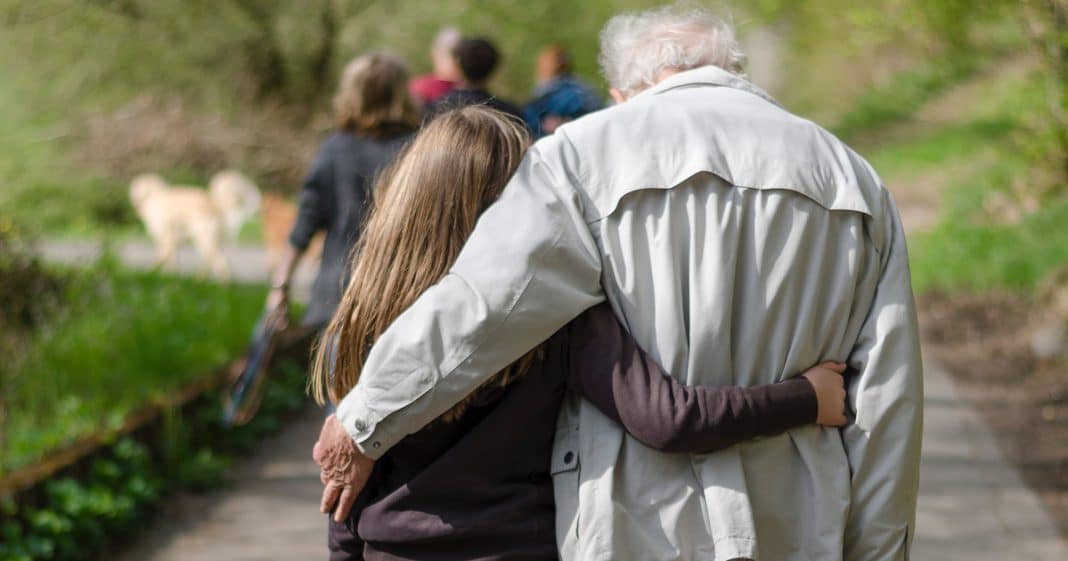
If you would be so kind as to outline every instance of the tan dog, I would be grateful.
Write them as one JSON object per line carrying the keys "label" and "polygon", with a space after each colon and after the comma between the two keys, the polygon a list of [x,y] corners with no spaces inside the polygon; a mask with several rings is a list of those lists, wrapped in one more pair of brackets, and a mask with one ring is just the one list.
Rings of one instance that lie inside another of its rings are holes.
{"label": "tan dog", "polygon": [[170,186],[161,176],[154,174],[139,175],[130,184],[131,201],[156,246],[157,266],[173,267],[178,246],[187,240],[191,241],[203,260],[201,271],[209,267],[215,276],[223,281],[229,278],[229,270],[223,251],[224,242],[235,238],[242,225],[258,211],[260,206],[260,193],[252,181],[237,171],[227,170],[214,175],[207,190],[191,186]]}

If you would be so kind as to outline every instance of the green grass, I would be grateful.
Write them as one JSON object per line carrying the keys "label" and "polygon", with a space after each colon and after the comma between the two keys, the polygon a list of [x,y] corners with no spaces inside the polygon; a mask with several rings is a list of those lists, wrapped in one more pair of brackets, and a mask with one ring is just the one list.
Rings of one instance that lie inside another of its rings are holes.
{"label": "green grass", "polygon": [[62,112],[42,101],[27,103],[39,97],[29,85],[13,77],[0,81],[0,210],[0,215],[17,221],[38,232],[79,235],[104,229],[132,231],[137,224],[126,195],[126,188],[96,172],[73,165],[69,148],[73,140],[70,124]]}
{"label": "green grass", "polygon": [[973,158],[1003,142],[1007,137],[1018,129],[1018,124],[1003,115],[989,119],[982,119],[958,125],[949,125],[909,139],[903,142],[895,142],[872,151],[868,160],[880,173],[886,176],[915,173],[944,166],[948,163]]}
{"label": "green grass", "polygon": [[935,290],[944,292],[1006,290],[1028,293],[1041,283],[1045,276],[1068,262],[1068,200],[1062,195],[1049,198],[1033,213],[1012,224],[995,222],[985,208],[992,195],[1009,192],[1013,186],[1040,181],[1041,174],[1034,173],[1045,163],[1035,157],[1042,153],[1049,138],[1036,129],[1036,122],[1043,113],[1043,85],[1039,76],[1031,75],[1000,89],[1002,95],[986,96],[975,107],[976,119],[961,125],[950,125],[923,136],[885,147],[873,154],[874,164],[900,176],[928,169],[949,168],[956,176],[946,174],[944,189],[942,219],[935,228],[910,237],[910,253],[914,286],[918,293]]}
{"label": "green grass", "polygon": [[118,426],[125,414],[161,398],[202,376],[209,375],[244,348],[263,301],[264,289],[257,287],[224,285],[102,266],[77,274],[67,293],[72,308],[32,338],[25,352],[15,364],[6,360],[0,369],[4,415],[0,441],[0,473],[31,462],[48,451],[89,432]]}
{"label": "green grass", "polygon": [[862,133],[867,133],[907,119],[913,115],[923,104],[942,92],[972,75],[980,68],[977,62],[970,58],[943,60],[899,73],[885,86],[874,88],[860,96],[851,109],[844,114],[830,129],[844,139],[850,140]]}
{"label": "green grass", "polygon": [[935,229],[915,236],[910,242],[913,282],[918,293],[934,290],[947,292],[963,290],[974,292],[992,290],[1032,291],[1048,273],[1068,263],[1068,216],[1068,200],[1053,200],[1016,224],[994,224],[979,217],[977,208],[988,194],[1002,189],[1027,169],[1020,161],[1005,160],[954,187],[955,211],[950,211]]}

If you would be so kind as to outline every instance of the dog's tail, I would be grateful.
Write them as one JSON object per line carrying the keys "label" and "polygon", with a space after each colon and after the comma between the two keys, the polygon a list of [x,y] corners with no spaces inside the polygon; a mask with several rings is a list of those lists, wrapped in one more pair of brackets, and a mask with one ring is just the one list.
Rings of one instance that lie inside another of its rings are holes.
{"label": "dog's tail", "polygon": [[242,226],[260,210],[261,196],[257,186],[245,175],[235,170],[225,170],[216,174],[209,183],[209,189],[213,202],[222,215],[228,232],[231,237],[236,237]]}

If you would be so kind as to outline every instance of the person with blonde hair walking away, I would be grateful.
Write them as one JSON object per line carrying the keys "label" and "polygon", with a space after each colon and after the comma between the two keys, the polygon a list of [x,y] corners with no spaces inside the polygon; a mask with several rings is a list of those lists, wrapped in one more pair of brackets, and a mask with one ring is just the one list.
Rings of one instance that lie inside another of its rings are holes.
{"label": "person with blonde hair walking away", "polygon": [[409,72],[405,62],[393,53],[379,51],[358,57],[345,68],[333,104],[336,129],[321,146],[300,191],[297,217],[289,238],[289,242],[272,277],[267,307],[282,312],[287,308],[289,283],[300,256],[307,248],[315,233],[326,232],[319,272],[314,284],[311,300],[302,321],[305,326],[320,330],[328,322],[340,300],[348,254],[359,237],[364,217],[370,204],[373,179],[382,167],[390,161],[414,132],[421,119],[421,112],[408,91]]}

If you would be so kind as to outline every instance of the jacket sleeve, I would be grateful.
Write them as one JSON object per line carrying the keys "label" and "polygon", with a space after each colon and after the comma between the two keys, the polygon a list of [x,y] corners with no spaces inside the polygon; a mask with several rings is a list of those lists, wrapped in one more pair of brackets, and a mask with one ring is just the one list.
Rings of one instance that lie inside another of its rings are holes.
{"label": "jacket sleeve", "polygon": [[779,383],[746,388],[731,386],[685,386],[666,374],[637,344],[617,319],[608,304],[601,304],[585,312],[568,326],[570,347],[569,376],[570,387],[592,403],[607,416],[623,426],[629,434],[644,444],[660,451],[702,453],[713,452],[756,437],[778,434],[795,427],[815,422],[817,415],[816,393],[807,379],[796,377]]}
{"label": "jacket sleeve", "polygon": [[587,308],[604,299],[600,283],[600,255],[582,214],[582,206],[560,152],[561,139],[547,139],[532,147],[497,202],[485,211],[449,274],[429,289],[383,333],[371,350],[356,387],[340,402],[336,415],[363,452],[376,459],[402,438],[432,421],[478,387],[492,375],[524,354]]}
{"label": "jacket sleeve", "polygon": [[873,235],[881,238],[879,262],[881,270],[873,301],[848,362],[853,373],[847,381],[848,402],[856,419],[840,431],[852,474],[852,493],[845,533],[845,558],[855,561],[899,561],[906,558],[914,533],[922,428],[923,389],[922,370],[916,313],[912,292],[904,232],[893,201],[886,193],[884,219]]}
{"label": "jacket sleeve", "polygon": [[316,232],[325,228],[328,224],[327,205],[331,204],[329,193],[332,188],[333,180],[333,170],[326,146],[324,146],[315,157],[311,168],[303,184],[299,194],[297,216],[289,237],[290,244],[295,248],[302,251],[306,249]]}

